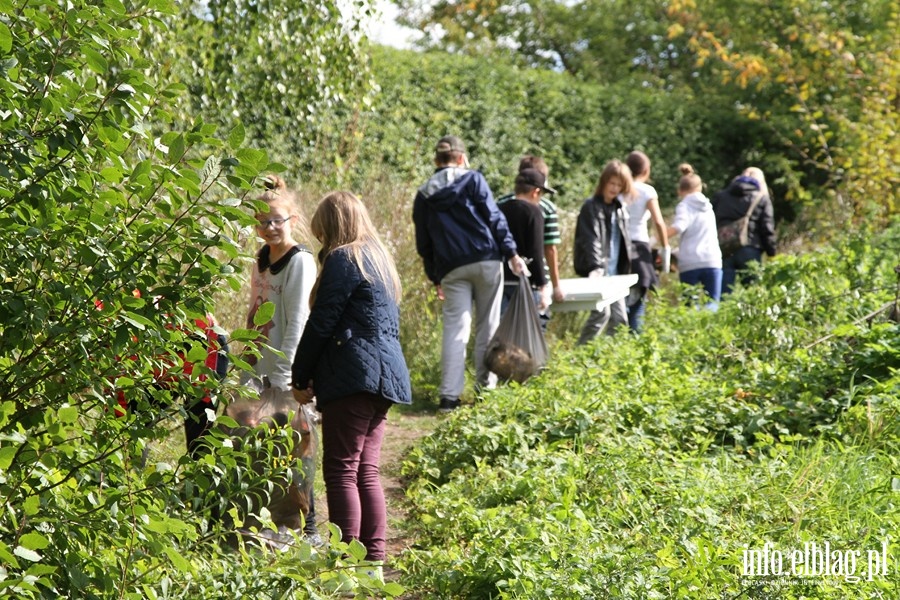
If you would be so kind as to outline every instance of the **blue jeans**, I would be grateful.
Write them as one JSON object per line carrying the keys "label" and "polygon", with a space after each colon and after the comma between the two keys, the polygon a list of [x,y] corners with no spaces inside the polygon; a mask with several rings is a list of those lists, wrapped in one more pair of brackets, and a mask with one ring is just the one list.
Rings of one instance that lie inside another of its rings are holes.
{"label": "blue jeans", "polygon": [[643,324],[643,319],[646,311],[645,298],[641,297],[636,303],[627,306],[628,323],[631,331],[635,333],[639,333]]}
{"label": "blue jeans", "polygon": [[721,295],[722,277],[722,268],[701,268],[682,272],[679,273],[680,280],[683,284],[692,285],[701,284],[704,290],[711,300],[706,306],[713,310],[717,309],[719,300]]}
{"label": "blue jeans", "polygon": [[[723,259],[722,294],[727,294],[732,292],[739,271],[746,271],[751,262],[761,262],[762,258],[762,250],[751,246],[744,246],[737,251],[734,255]],[[740,278],[742,285],[747,285],[753,282],[754,277],[744,272]]]}

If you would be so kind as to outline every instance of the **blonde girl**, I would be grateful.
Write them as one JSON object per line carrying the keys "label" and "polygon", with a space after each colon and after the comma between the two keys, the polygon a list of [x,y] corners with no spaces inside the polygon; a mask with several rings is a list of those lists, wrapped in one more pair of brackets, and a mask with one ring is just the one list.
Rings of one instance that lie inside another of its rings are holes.
{"label": "blonde girl", "polygon": [[[239,424],[252,427],[265,422],[281,425],[288,423],[290,415],[295,414],[290,424],[301,435],[293,453],[302,460],[305,477],[296,472],[290,485],[301,486],[298,490],[287,491],[285,499],[274,495],[270,500],[270,511],[277,503],[280,514],[272,516],[276,524],[297,530],[301,521],[299,513],[309,504],[303,528],[310,542],[317,545],[322,543],[316,528],[313,484],[315,465],[315,439],[314,414],[299,411],[291,395],[291,366],[297,346],[309,315],[309,299],[317,274],[315,260],[309,249],[298,240],[308,239],[308,227],[299,210],[297,195],[279,176],[270,175],[264,180],[265,190],[258,198],[266,206],[256,214],[256,233],[264,243],[259,251],[251,275],[250,303],[246,327],[259,330],[263,336],[258,357],[249,357],[255,377],[247,382],[259,392],[259,400],[238,400],[229,406],[228,412]],[[259,326],[255,325],[255,317],[259,307],[268,302],[274,304],[274,314],[268,322]],[[303,500],[292,503],[291,498]]]}
{"label": "blonde girl", "polygon": [[340,528],[345,541],[358,540],[367,548],[367,559],[378,564],[385,558],[386,528],[386,506],[380,479],[380,454],[388,410],[394,403],[411,404],[409,374],[399,341],[399,305],[401,286],[394,262],[379,237],[361,200],[350,192],[338,191],[326,195],[320,202],[311,222],[312,232],[322,245],[319,256],[322,268],[311,295],[311,313],[295,355],[292,372],[295,399],[303,406],[314,400],[322,416],[323,451],[322,464],[328,502],[329,520]]}

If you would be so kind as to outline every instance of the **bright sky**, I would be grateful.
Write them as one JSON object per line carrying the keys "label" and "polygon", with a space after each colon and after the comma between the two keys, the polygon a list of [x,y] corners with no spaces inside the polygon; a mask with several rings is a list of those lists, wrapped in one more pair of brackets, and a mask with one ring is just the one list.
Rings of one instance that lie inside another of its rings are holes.
{"label": "bright sky", "polygon": [[416,30],[400,26],[395,21],[398,11],[397,7],[392,4],[387,0],[374,0],[376,11],[379,18],[368,25],[368,37],[375,43],[401,48],[409,48],[413,40],[422,35]]}

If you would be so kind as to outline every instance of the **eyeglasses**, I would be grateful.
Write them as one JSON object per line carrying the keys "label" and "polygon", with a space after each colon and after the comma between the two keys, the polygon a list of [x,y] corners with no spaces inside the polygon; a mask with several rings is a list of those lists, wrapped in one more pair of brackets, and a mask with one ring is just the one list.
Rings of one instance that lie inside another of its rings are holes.
{"label": "eyeglasses", "polygon": [[289,217],[287,218],[281,218],[262,220],[258,221],[257,228],[264,230],[271,226],[275,229],[281,229],[285,223],[293,217]]}

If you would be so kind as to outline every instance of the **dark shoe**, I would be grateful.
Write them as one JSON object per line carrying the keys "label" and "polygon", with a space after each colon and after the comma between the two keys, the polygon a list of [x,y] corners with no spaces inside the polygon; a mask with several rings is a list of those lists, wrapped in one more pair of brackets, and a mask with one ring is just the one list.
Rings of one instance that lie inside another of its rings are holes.
{"label": "dark shoe", "polygon": [[460,407],[460,399],[441,398],[438,410],[439,413],[448,413],[452,412]]}

